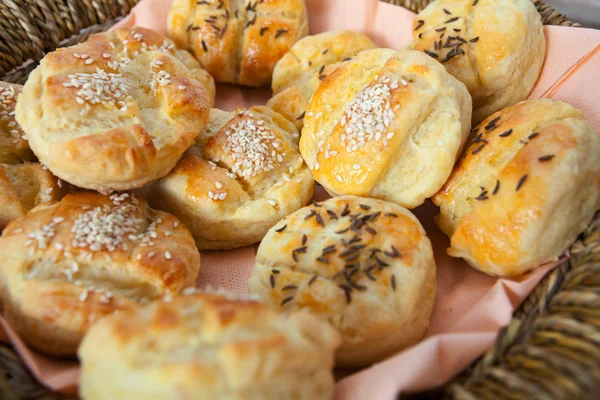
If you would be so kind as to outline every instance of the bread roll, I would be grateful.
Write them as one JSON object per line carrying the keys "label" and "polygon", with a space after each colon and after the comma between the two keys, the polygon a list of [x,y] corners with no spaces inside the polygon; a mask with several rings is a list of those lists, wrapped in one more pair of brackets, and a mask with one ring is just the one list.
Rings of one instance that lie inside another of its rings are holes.
{"label": "bread roll", "polygon": [[448,74],[440,64],[419,51],[405,51],[397,53],[387,48],[364,51],[328,75],[314,93],[307,109],[300,144],[300,150],[314,177],[329,193],[337,195],[347,194],[373,197],[394,202],[408,208],[414,208],[438,191],[447,179],[468,135],[471,117],[471,99],[464,85]]}
{"label": "bread roll", "polygon": [[440,208],[437,224],[451,239],[450,256],[463,258],[475,268],[491,275],[504,276],[518,276],[540,265],[557,259],[588,224],[600,206],[600,139],[586,122],[582,112],[565,103],[542,99],[517,104],[492,115],[473,130],[469,144],[447,183],[433,199]]}
{"label": "bread roll", "polygon": [[156,37],[151,31],[133,30],[99,35],[86,42],[67,48],[59,49],[46,55],[39,65],[30,75],[17,104],[17,120],[27,134],[31,148],[38,158],[57,176],[80,187],[105,191],[139,187],[168,173],[204,126],[211,102],[209,90],[180,60],[171,54],[174,45],[169,41],[155,51],[156,44],[147,45]]}
{"label": "bread roll", "polygon": [[44,203],[51,203],[59,200],[66,195],[70,188],[67,184],[58,179],[39,163],[21,163],[19,164],[0,164],[0,229],[2,229],[12,220],[24,215],[33,208]]}
{"label": "bread roll", "polygon": [[363,50],[376,48],[375,44],[364,34],[348,30],[340,30],[338,31],[330,31],[306,37],[297,42],[285,56],[276,64],[273,74],[272,88],[274,96],[266,105],[293,121],[298,129],[302,129],[303,114],[313,93],[324,78],[342,62],[347,61]]}
{"label": "bread roll", "polygon": [[546,45],[541,17],[531,0],[439,0],[431,3],[415,19],[413,32],[415,49],[425,52],[443,64],[449,73],[465,84],[473,99],[473,126],[495,112],[526,99],[531,92],[539,77],[546,53]]}
{"label": "bread roll", "polygon": [[158,301],[144,307],[115,314],[104,319],[94,326],[85,337],[78,352],[82,367],[80,395],[84,400],[107,399],[122,400],[207,399],[318,400],[333,399],[334,383],[332,372],[334,351],[339,342],[339,337],[331,327],[305,312],[282,315],[255,301],[230,299],[212,294],[192,294],[177,297],[169,303]]}
{"label": "bread roll", "polygon": [[342,343],[336,354],[336,365],[343,367],[362,367],[381,360],[419,341],[428,327],[436,293],[436,269],[431,244],[419,221],[407,210],[390,202],[352,196],[341,196],[300,209],[276,224],[268,233],[258,249],[255,266],[250,281],[250,291],[275,309],[282,311],[307,310],[332,324],[341,333]]}
{"label": "bread roll", "polygon": [[15,119],[15,109],[17,97],[22,91],[23,86],[0,81],[0,163],[10,164],[14,164],[31,161],[35,161],[35,157],[30,149],[25,135]]}
{"label": "bread roll", "polygon": [[84,192],[67,195],[61,202],[50,205],[41,205],[25,216],[9,223],[0,239],[0,297],[3,315],[29,346],[47,354],[61,356],[73,356],[85,332],[97,320],[117,310],[124,310],[163,296],[170,296],[194,284],[199,271],[199,255],[189,231],[171,215],[150,209],[143,201],[124,193],[108,196]]}
{"label": "bread roll", "polygon": [[297,131],[290,121],[268,108],[262,106],[230,113],[215,109],[211,111],[208,125],[172,172],[154,184],[149,197],[152,205],[173,214],[182,220],[191,231],[200,250],[230,249],[258,242],[277,221],[308,203],[313,195],[313,180],[297,149]]}
{"label": "bread roll", "polygon": [[168,33],[178,46],[192,51],[205,69],[219,82],[233,83],[254,87],[264,86],[270,82],[275,65],[299,39],[308,34],[308,24],[305,0],[238,1],[228,0],[210,0],[204,1],[174,0],[168,19]]}

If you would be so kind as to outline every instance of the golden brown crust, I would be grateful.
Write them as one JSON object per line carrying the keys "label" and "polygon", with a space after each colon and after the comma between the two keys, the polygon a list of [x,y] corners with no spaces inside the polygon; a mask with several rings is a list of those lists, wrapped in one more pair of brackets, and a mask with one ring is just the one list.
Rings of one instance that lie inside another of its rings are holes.
{"label": "golden brown crust", "polygon": [[35,157],[29,147],[26,136],[16,121],[15,116],[15,108],[18,96],[22,91],[21,85],[0,81],[0,163],[7,164],[17,164],[17,163],[34,161]]}
{"label": "golden brown crust", "polygon": [[450,255],[464,258],[474,267],[492,275],[517,276],[544,263],[555,260],[587,224],[600,206],[600,163],[596,156],[600,150],[600,140],[586,122],[582,112],[565,103],[542,99],[519,103],[489,117],[474,129],[464,153],[447,183],[433,199],[440,208],[437,224],[451,237]]}
{"label": "golden brown crust", "polygon": [[290,215],[271,228],[259,248],[250,284],[251,292],[276,309],[285,311],[304,309],[331,323],[342,335],[342,345],[336,355],[337,366],[361,367],[380,360],[419,341],[428,326],[436,294],[436,271],[431,244],[418,220],[407,210],[397,205],[379,200],[349,196],[341,196],[306,207]]}
{"label": "golden brown crust", "polygon": [[0,164],[0,229],[4,228],[10,221],[24,215],[33,208],[42,203],[51,203],[59,200],[66,195],[70,188],[68,184],[61,181],[54,176],[39,163],[24,163],[14,165],[4,164]]}
{"label": "golden brown crust", "polygon": [[362,50],[377,48],[375,44],[365,35],[354,31],[343,30],[341,31],[330,31],[306,37],[297,42],[283,58],[276,65],[273,74],[272,88],[274,96],[267,105],[288,118],[300,129],[303,127],[301,115],[305,112],[309,99],[323,79],[343,62],[348,61]]}
{"label": "golden brown crust", "polygon": [[[266,399],[323,400],[333,398],[334,384],[332,372],[334,351],[339,342],[339,337],[331,327],[305,312],[282,315],[255,301],[230,299],[216,294],[191,294],[177,297],[168,303],[158,301],[136,310],[125,311],[106,318],[93,327],[85,338],[78,353],[82,363],[81,394],[84,399],[110,398],[116,400],[192,398],[197,399]],[[136,392],[128,390],[136,381]]]}
{"label": "golden brown crust", "polygon": [[308,24],[305,0],[268,0],[264,1],[242,0],[210,0],[203,2],[184,0],[175,0],[169,15],[168,29],[170,35],[178,46],[189,49],[218,82],[234,83],[255,87],[266,85],[270,82],[275,65],[297,41],[308,33]]}
{"label": "golden brown crust", "polygon": [[527,98],[539,77],[546,53],[546,44],[540,15],[530,0],[482,0],[475,2],[471,0],[439,0],[430,4],[417,16],[413,26],[414,48],[421,51],[425,51],[443,64],[449,73],[465,84],[473,99],[473,125],[477,124],[493,113]]}
{"label": "golden brown crust", "polygon": [[448,177],[468,135],[471,113],[471,101],[465,86],[447,73],[441,65],[422,53],[415,51],[396,52],[389,49],[364,50],[328,75],[314,93],[307,109],[299,148],[315,178],[329,193],[367,196],[392,201],[409,208],[414,208],[439,190]]}
{"label": "golden brown crust", "polygon": [[182,220],[191,231],[200,250],[236,248],[260,241],[270,227],[282,218],[308,203],[313,193],[313,180],[297,149],[297,131],[291,122],[267,107],[262,106],[230,113],[213,108],[206,128],[171,173],[152,185],[150,200],[153,206],[172,213]]}
{"label": "golden brown crust", "polygon": [[95,193],[82,192],[68,195],[61,201],[51,205],[41,205],[25,216],[9,223],[0,239],[0,284],[4,315],[26,342],[38,350],[53,355],[72,356],[85,332],[95,321],[116,310],[126,309],[159,297],[176,293],[194,284],[199,268],[199,255],[189,231],[171,215],[150,209],[144,202],[125,193],[106,196]]}
{"label": "golden brown crust", "polygon": [[[169,53],[175,46],[169,41],[164,41],[164,50],[151,50],[156,44],[146,45],[146,35],[150,42],[157,37],[152,31],[137,29],[94,36],[90,41],[49,53],[31,74],[17,105],[17,118],[28,135],[31,148],[45,165],[57,176],[80,187],[102,190],[135,188],[164,175],[171,169],[205,124],[210,102],[209,91],[182,62]],[[132,35],[124,40],[118,35]],[[148,51],[139,51],[145,45]]]}

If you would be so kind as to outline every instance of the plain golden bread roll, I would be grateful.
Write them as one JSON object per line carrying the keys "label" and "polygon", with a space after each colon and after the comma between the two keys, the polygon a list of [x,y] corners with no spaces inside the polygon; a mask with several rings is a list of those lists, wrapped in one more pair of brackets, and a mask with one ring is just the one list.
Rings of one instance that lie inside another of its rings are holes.
{"label": "plain golden bread roll", "polygon": [[324,77],[343,62],[349,60],[362,50],[377,48],[375,44],[364,34],[348,30],[330,31],[306,37],[297,42],[290,50],[276,65],[273,73],[272,88],[274,96],[267,105],[283,115],[294,121],[297,127],[302,128],[302,117],[310,98]]}
{"label": "plain golden bread roll", "polygon": [[174,0],[168,19],[168,30],[170,36],[178,46],[192,51],[205,69],[219,82],[233,83],[254,87],[266,85],[270,82],[275,65],[299,39],[308,34],[308,24],[305,0],[208,0],[204,1]]}
{"label": "plain golden bread roll", "polygon": [[[131,41],[140,42],[135,46],[144,47],[146,33],[135,32],[130,39],[120,39],[117,33],[95,36],[92,40],[67,48],[62,48],[47,54],[36,69],[31,73],[17,102],[17,119],[27,135],[31,148],[38,158],[57,176],[80,187],[105,191],[139,187],[168,173],[204,126],[208,116],[211,100],[207,89],[183,63],[166,49],[142,51],[130,49]],[[174,46],[170,41],[164,45]]]}
{"label": "plain golden bread roll", "polygon": [[0,164],[0,230],[4,228],[10,221],[24,215],[33,208],[43,203],[49,203],[57,201],[66,195],[69,190],[69,185],[61,181],[51,174],[48,170],[38,163],[23,163],[14,165],[6,164]]}
{"label": "plain golden bread roll", "polygon": [[25,216],[12,221],[5,229],[0,240],[0,295],[2,314],[30,347],[50,355],[73,356],[85,332],[97,320],[117,310],[129,309],[136,305],[164,296],[171,296],[194,284],[199,270],[199,255],[189,231],[171,215],[149,208],[145,202],[125,193],[106,196],[95,193],[82,192],[67,195],[62,201],[49,205],[40,205]]}
{"label": "plain golden bread roll", "polygon": [[473,103],[473,125],[477,124],[493,113],[526,99],[531,92],[540,74],[546,54],[546,44],[541,17],[531,0],[439,0],[431,3],[417,16],[413,26],[414,48],[425,52],[443,64],[449,73],[465,84],[472,97]]}
{"label": "plain golden bread roll", "polygon": [[276,224],[268,233],[258,249],[255,266],[249,283],[250,291],[275,309],[282,311],[307,310],[332,324],[342,336],[342,344],[336,354],[336,365],[343,367],[362,367],[378,361],[418,342],[428,328],[436,294],[436,268],[431,245],[420,223],[409,211],[395,204],[379,200],[349,196],[341,196],[300,209]]}
{"label": "plain golden bread roll", "polygon": [[451,256],[463,258],[477,269],[491,275],[506,276],[517,276],[547,262],[556,260],[593,218],[595,212],[600,206],[600,139],[586,122],[582,112],[565,103],[542,99],[517,104],[492,115],[472,131],[472,135],[464,154],[447,183],[432,200],[441,208],[437,222],[441,229],[452,238],[448,252]]}
{"label": "plain golden bread roll", "polygon": [[27,138],[16,121],[15,116],[15,108],[18,96],[22,90],[23,86],[0,81],[0,163],[4,163],[13,164],[36,160],[28,145]]}
{"label": "plain golden bread roll", "polygon": [[190,229],[200,250],[216,250],[236,248],[258,242],[277,221],[308,203],[312,197],[314,182],[310,171],[304,163],[297,149],[297,131],[293,124],[284,117],[264,106],[233,112],[227,112],[216,109],[211,110],[209,122],[194,144],[170,174],[153,184],[149,198],[154,207],[173,213]]}
{"label": "plain golden bread roll", "polygon": [[378,198],[394,202],[408,208],[415,208],[440,189],[450,174],[469,132],[471,117],[471,99],[464,85],[448,74],[440,64],[418,51],[395,52],[388,49],[364,50],[328,75],[311,98],[306,114],[300,142],[300,150],[314,177],[329,193],[337,195],[347,194]]}
{"label": "plain golden bread roll", "polygon": [[92,327],[84,339],[78,353],[82,366],[80,396],[85,400],[111,399],[116,400],[163,400],[167,399],[224,400],[281,400],[333,400],[334,382],[332,371],[334,352],[339,343],[339,336],[330,326],[306,312],[280,314],[255,301],[230,298],[213,294],[190,294],[180,296],[167,303],[158,301],[140,308],[111,315]]}

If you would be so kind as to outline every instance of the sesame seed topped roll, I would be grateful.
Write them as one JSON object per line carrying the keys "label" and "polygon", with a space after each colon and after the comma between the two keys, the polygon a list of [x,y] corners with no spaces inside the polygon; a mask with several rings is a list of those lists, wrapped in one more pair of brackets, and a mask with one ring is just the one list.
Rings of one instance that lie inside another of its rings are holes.
{"label": "sesame seed topped roll", "polygon": [[283,58],[276,65],[273,74],[272,88],[274,96],[267,105],[294,122],[297,128],[302,129],[304,114],[310,98],[323,79],[343,62],[348,61],[362,50],[377,48],[367,35],[343,29],[342,31],[329,31],[306,37],[297,42]]}
{"label": "sesame seed topped roll", "polygon": [[542,69],[546,51],[546,44],[541,17],[531,0],[439,0],[431,3],[416,18],[413,28],[414,48],[427,54],[443,64],[449,73],[465,84],[473,99],[473,125],[477,124],[493,113],[526,99],[537,81]]}
{"label": "sesame seed topped roll", "polygon": [[330,326],[307,312],[299,312],[283,315],[256,301],[209,293],[186,293],[168,302],[156,301],[148,305],[109,316],[92,327],[79,348],[78,355],[82,363],[80,397],[85,400],[105,399],[118,400],[251,400],[330,400],[334,398],[333,354],[339,343],[339,335]]}
{"label": "sesame seed topped roll", "polygon": [[205,125],[212,100],[211,91],[206,82],[212,83],[212,78],[199,74],[200,68],[191,71],[185,64],[192,66],[189,56],[180,60],[172,42],[153,32],[139,28],[96,35],[86,42],[48,53],[29,77],[17,102],[16,115],[34,153],[56,176],[80,187],[104,191],[137,188],[168,173]]}
{"label": "sesame seed topped roll", "polygon": [[152,185],[150,199],[152,206],[172,213],[183,221],[191,231],[200,250],[236,248],[258,242],[277,221],[308,203],[313,194],[313,180],[297,149],[298,132],[292,123],[284,117],[264,106],[233,112],[227,112],[216,109],[211,110],[209,122],[194,144],[171,173]]}
{"label": "sesame seed topped roll", "polygon": [[15,108],[18,96],[22,91],[23,86],[0,81],[0,163],[13,164],[36,160],[29,147],[26,136],[17,122],[15,118]]}
{"label": "sesame seed topped roll", "polygon": [[149,208],[144,201],[125,193],[106,196],[89,192],[81,192],[68,195],[58,203],[39,206],[26,215],[9,223],[0,239],[0,296],[3,307],[3,315],[30,346],[49,355],[74,356],[80,341],[89,327],[99,319],[115,311],[127,309],[164,296],[170,297],[193,285],[198,275],[200,258],[189,231],[171,215]]}
{"label": "sesame seed topped roll", "polygon": [[464,85],[447,73],[441,65],[422,53],[415,51],[396,52],[388,49],[364,50],[328,75],[311,98],[305,117],[299,149],[316,179],[329,193],[337,195],[346,194],[374,197],[393,202],[412,209],[438,191],[447,179],[468,135],[471,116],[471,99]]}
{"label": "sesame seed topped roll", "polygon": [[264,86],[270,82],[274,67],[278,60],[285,55],[294,44],[308,33],[308,24],[305,0],[208,0],[202,1],[174,0],[168,19],[168,33],[178,46],[192,51],[205,69],[219,82],[233,83],[254,87]]}
{"label": "sesame seed topped roll", "polygon": [[336,365],[344,367],[362,367],[380,360],[418,342],[428,327],[436,295],[436,268],[431,245],[420,223],[409,211],[398,205],[380,200],[350,196],[341,196],[302,208],[276,224],[268,233],[258,249],[255,266],[249,283],[251,292],[276,309],[283,311],[306,309],[332,324],[342,336],[342,344],[336,355]]}
{"label": "sesame seed topped roll", "polygon": [[39,163],[31,162],[11,164],[0,164],[0,229],[2,229],[12,220],[24,215],[33,208],[44,203],[51,203],[59,200],[66,195],[71,188],[68,184],[53,176],[50,171]]}
{"label": "sesame seed topped roll", "polygon": [[491,275],[506,276],[518,276],[544,263],[556,260],[588,224],[600,206],[600,139],[587,123],[582,112],[565,103],[541,99],[519,103],[490,116],[471,132],[471,137],[449,180],[433,199],[440,208],[437,224],[452,240],[448,252],[451,256],[464,258],[475,268]]}

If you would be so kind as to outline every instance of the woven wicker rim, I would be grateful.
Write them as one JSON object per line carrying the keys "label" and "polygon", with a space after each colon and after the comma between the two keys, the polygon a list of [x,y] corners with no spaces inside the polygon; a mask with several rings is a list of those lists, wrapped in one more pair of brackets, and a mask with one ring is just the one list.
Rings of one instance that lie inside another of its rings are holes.
{"label": "woven wicker rim", "polygon": [[[543,280],[516,313],[510,325],[502,331],[493,349],[452,382],[439,390],[415,396],[425,398],[437,398],[442,397],[464,399],[531,398],[600,398],[600,298],[600,214],[571,248],[572,258],[564,262]],[[94,33],[106,30],[129,12],[139,0],[1,0],[0,5],[0,80],[23,84],[30,72],[47,52],[85,40]],[[0,345],[0,399],[64,399],[61,395],[49,392],[33,379],[10,347]],[[545,25],[580,26],[541,1],[533,1]],[[419,12],[432,0],[381,0]]]}

